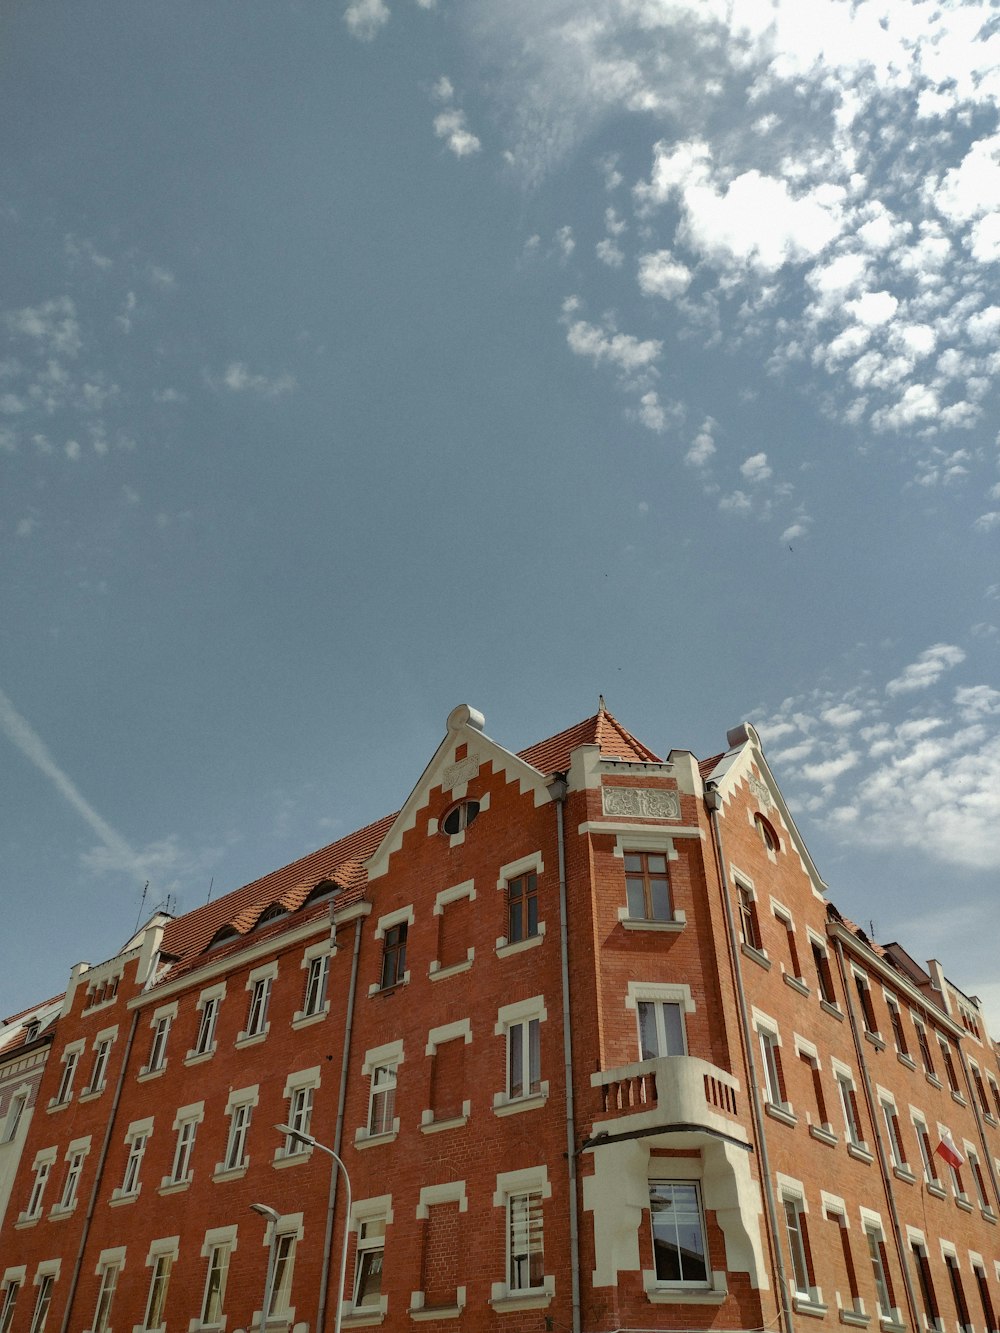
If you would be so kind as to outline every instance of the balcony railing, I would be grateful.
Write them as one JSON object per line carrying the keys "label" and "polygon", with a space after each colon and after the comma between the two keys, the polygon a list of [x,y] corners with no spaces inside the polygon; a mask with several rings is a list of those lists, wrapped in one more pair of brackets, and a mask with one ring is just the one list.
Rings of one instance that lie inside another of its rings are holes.
{"label": "balcony railing", "polygon": [[717,1129],[739,1133],[740,1102],[738,1081],[724,1070],[694,1056],[673,1056],[652,1059],[595,1073],[590,1077],[597,1098],[595,1118],[641,1118],[630,1127],[648,1129],[672,1124]]}

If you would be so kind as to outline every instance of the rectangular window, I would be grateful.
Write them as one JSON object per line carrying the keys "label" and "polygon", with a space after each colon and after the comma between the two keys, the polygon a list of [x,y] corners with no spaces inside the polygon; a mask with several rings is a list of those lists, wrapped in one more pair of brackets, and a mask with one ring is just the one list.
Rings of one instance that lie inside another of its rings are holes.
{"label": "rectangular window", "polygon": [[150,1052],[145,1071],[147,1073],[156,1072],[163,1069],[166,1063],[166,1057],[167,1041],[172,1018],[168,1015],[164,1015],[157,1020],[154,1026]]}
{"label": "rectangular window", "polygon": [[140,1186],[140,1169],[148,1138],[147,1133],[139,1133],[132,1137],[121,1188],[122,1196],[138,1194]]}
{"label": "rectangular window", "polygon": [[170,1179],[172,1183],[178,1184],[187,1182],[191,1175],[191,1161],[199,1122],[194,1118],[181,1121],[177,1130],[177,1138]]}
{"label": "rectangular window", "polygon": [[837,1226],[852,1305],[857,1312],[860,1294],[850,1239],[846,1216],[832,1211],[827,1211],[827,1215]]}
{"label": "rectangular window", "polygon": [[761,1054],[765,1096],[767,1102],[772,1105],[781,1107],[785,1106],[784,1085],[780,1061],[779,1044],[776,1034],[761,1027],[758,1031]]}
{"label": "rectangular window", "polygon": [[967,1332],[971,1333],[972,1327],[970,1315],[961,1278],[957,1257],[947,1252],[944,1257],[959,1323]]}
{"label": "rectangular window", "polygon": [[507,1029],[507,1094],[510,1099],[536,1094],[541,1091],[540,1066],[540,1023],[538,1018],[532,1018],[509,1025]]}
{"label": "rectangular window", "polygon": [[47,1273],[38,1281],[38,1289],[29,1333],[43,1333],[46,1325],[55,1280],[53,1275]]}
{"label": "rectangular window", "polygon": [[709,1281],[708,1261],[704,1222],[698,1185],[694,1182],[650,1181],[650,1209],[656,1282],[672,1286],[706,1287]]}
{"label": "rectangular window", "polygon": [[879,1031],[875,1015],[870,988],[866,979],[858,973],[854,973],[855,984],[861,1008],[865,1031],[871,1035],[878,1035]]}
{"label": "rectangular window", "polygon": [[814,1092],[818,1117],[818,1123],[820,1127],[829,1126],[830,1122],[819,1061],[817,1056],[805,1050],[799,1050],[800,1058],[810,1071]]}
{"label": "rectangular window", "polygon": [[640,1056],[641,1060],[685,1054],[685,1032],[682,1006],[679,1002],[641,1001],[637,1003]]}
{"label": "rectangular window", "polygon": [[673,917],[666,856],[662,853],[626,852],[624,856],[627,901],[629,917],[634,920],[671,921]]}
{"label": "rectangular window", "polygon": [[381,1296],[386,1219],[380,1216],[361,1219],[358,1225],[353,1304],[358,1309],[380,1306]]}
{"label": "rectangular window", "polygon": [[892,1000],[886,997],[887,1004],[896,1052],[905,1057],[909,1058],[909,1054],[899,1006]]}
{"label": "rectangular window", "polygon": [[296,1236],[292,1231],[278,1234],[275,1244],[270,1308],[267,1312],[266,1319],[287,1314],[290,1304]]}
{"label": "rectangular window", "polygon": [[374,1067],[371,1078],[368,1131],[370,1137],[393,1132],[397,1071],[393,1064]]}
{"label": "rectangular window", "polygon": [[267,1026],[267,1015],[272,978],[268,976],[259,978],[253,983],[250,1000],[245,1035],[249,1037],[265,1033]]}
{"label": "rectangular window", "polygon": [[896,1108],[892,1102],[883,1098],[879,1100],[886,1127],[890,1157],[894,1167],[903,1169],[907,1165]]}
{"label": "rectangular window", "polygon": [[836,999],[832,976],[827,952],[822,945],[813,940],[811,944],[811,948],[821,1000],[828,1004],[836,1006]]}
{"label": "rectangular window", "polygon": [[945,1038],[938,1038],[949,1087],[952,1093],[961,1095],[961,1091],[950,1044]]}
{"label": "rectangular window", "polygon": [[120,1271],[120,1265],[117,1261],[102,1265],[100,1275],[100,1282],[97,1303],[91,1333],[109,1333],[111,1309]]}
{"label": "rectangular window", "polygon": [[223,1170],[235,1170],[247,1165],[246,1146],[252,1111],[252,1105],[247,1101],[234,1106],[231,1113],[230,1126]]}
{"label": "rectangular window", "polygon": [[793,921],[786,911],[775,907],[773,913],[776,920],[785,931],[790,965],[790,974],[797,979],[803,980],[796,939],[796,933]]}
{"label": "rectangular window", "polygon": [[810,1278],[809,1257],[803,1212],[799,1200],[786,1197],[783,1202],[789,1250],[796,1294],[807,1299],[811,1298],[812,1283]]}
{"label": "rectangular window", "polygon": [[46,1183],[50,1173],[52,1164],[49,1159],[38,1164],[35,1169],[35,1177],[25,1214],[26,1218],[34,1218],[40,1216],[42,1209],[42,1202]]}
{"label": "rectangular window", "polygon": [[917,1273],[924,1309],[924,1316],[928,1327],[939,1328],[939,1313],[926,1248],[921,1242],[911,1241],[911,1249]]}
{"label": "rectangular window", "polygon": [[205,1000],[201,1012],[199,1028],[194,1050],[195,1055],[205,1055],[214,1049],[215,1039],[215,1032],[221,1000],[216,996]]}
{"label": "rectangular window", "polygon": [[[979,1264],[973,1263],[973,1269],[985,1322],[986,1333],[993,1333],[997,1328],[997,1323],[987,1281],[986,1270]],[[4,1333],[3,1325],[0,1321],[0,1333]]]}
{"label": "rectangular window", "polygon": [[543,1222],[542,1195],[540,1191],[529,1191],[509,1195],[507,1201],[508,1241],[508,1285],[511,1292],[537,1290],[544,1287]]}
{"label": "rectangular window", "polygon": [[935,1077],[933,1062],[925,1028],[921,1023],[915,1021],[914,1025],[917,1036],[919,1050],[924,1071],[928,1076]]}
{"label": "rectangular window", "polygon": [[79,1181],[86,1155],[86,1151],[76,1151],[70,1157],[66,1177],[64,1182],[63,1191],[57,1206],[59,1210],[70,1210],[75,1206]]}
{"label": "rectangular window", "polygon": [[209,1253],[207,1277],[202,1306],[201,1325],[212,1326],[222,1323],[226,1287],[231,1251],[231,1242],[212,1245]]}
{"label": "rectangular window", "polygon": [[848,1143],[864,1148],[865,1144],[861,1129],[859,1113],[855,1088],[849,1076],[841,1074],[837,1074],[836,1078],[844,1117]]}
{"label": "rectangular window", "polygon": [[387,928],[384,935],[381,980],[380,985],[383,990],[404,982],[405,977],[406,949],[408,923],[404,921]]}
{"label": "rectangular window", "polygon": [[[4,1125],[3,1135],[0,1142],[5,1143],[13,1142],[28,1102],[29,1091],[21,1091],[13,1097],[9,1106]],[[0,1333],[2,1333],[2,1326],[0,1326]]]}
{"label": "rectangular window", "polygon": [[319,957],[312,958],[309,963],[303,1005],[303,1014],[308,1017],[323,1012],[326,1001],[330,957],[327,953]]}
{"label": "rectangular window", "polygon": [[170,1253],[155,1256],[144,1321],[142,1327],[146,1331],[159,1330],[165,1327],[165,1306],[173,1257]]}
{"label": "rectangular window", "polygon": [[20,1287],[20,1283],[16,1280],[6,1283],[0,1295],[0,1333],[10,1333]]}
{"label": "rectangular window", "polygon": [[[303,1135],[309,1134],[314,1095],[314,1086],[301,1086],[293,1089],[289,1100],[288,1127]],[[284,1150],[286,1156],[303,1151],[304,1145],[293,1135],[287,1135]]]}
{"label": "rectangular window", "polygon": [[55,1104],[60,1105],[70,1101],[72,1094],[72,1088],[79,1059],[79,1051],[66,1052],[63,1061],[63,1069],[59,1087],[55,1099]]}
{"label": "rectangular window", "polygon": [[112,1038],[106,1038],[99,1043],[95,1051],[94,1065],[92,1069],[90,1082],[87,1091],[94,1093],[99,1092],[104,1087],[112,1043]]}
{"label": "rectangular window", "polygon": [[970,1068],[974,1085],[977,1093],[982,1111],[986,1115],[991,1115],[990,1107],[982,1077],[978,1066],[970,1061]]}
{"label": "rectangular window", "polygon": [[866,1224],[864,1228],[868,1253],[872,1269],[879,1315],[883,1319],[889,1319],[896,1303],[891,1289],[884,1240],[881,1230],[870,1224]]}
{"label": "rectangular window", "polygon": [[508,881],[507,886],[507,902],[508,914],[507,937],[509,943],[513,943],[537,936],[538,930],[537,873],[532,870]]}
{"label": "rectangular window", "polygon": [[751,889],[737,882],[739,924],[742,942],[746,946],[758,952],[762,952],[762,946],[755,901]]}
{"label": "rectangular window", "polygon": [[987,1078],[989,1083],[992,1100],[994,1108],[994,1114],[995,1118],[1000,1119],[1000,1087],[994,1079],[988,1073]]}
{"label": "rectangular window", "polygon": [[938,1184],[937,1177],[926,1123],[915,1116],[913,1122],[917,1137],[925,1181],[930,1184]]}
{"label": "rectangular window", "polygon": [[972,1148],[967,1146],[966,1155],[976,1188],[979,1205],[983,1211],[991,1211],[988,1196],[985,1179],[977,1154]]}

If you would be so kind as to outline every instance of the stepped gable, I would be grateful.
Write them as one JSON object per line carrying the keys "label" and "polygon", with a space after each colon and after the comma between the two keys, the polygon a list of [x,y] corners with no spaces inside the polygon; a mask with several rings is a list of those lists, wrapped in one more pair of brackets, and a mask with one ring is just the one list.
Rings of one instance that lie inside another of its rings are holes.
{"label": "stepped gable", "polygon": [[571,752],[583,745],[599,745],[602,756],[635,762],[663,763],[662,759],[631,734],[606,709],[602,708],[595,715],[519,753],[518,757],[543,773],[564,772],[569,768]]}

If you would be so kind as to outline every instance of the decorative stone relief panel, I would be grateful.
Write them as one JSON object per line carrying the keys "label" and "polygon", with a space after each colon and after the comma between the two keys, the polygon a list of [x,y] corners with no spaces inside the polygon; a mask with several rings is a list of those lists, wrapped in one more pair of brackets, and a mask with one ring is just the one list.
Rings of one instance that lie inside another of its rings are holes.
{"label": "decorative stone relief panel", "polygon": [[679,819],[681,815],[679,793],[672,791],[612,786],[604,786],[602,790],[602,803],[603,813],[608,816],[667,819]]}
{"label": "decorative stone relief panel", "polygon": [[478,774],[480,766],[479,754],[473,754],[445,768],[442,777],[442,789],[451,790],[455,787],[472,779]]}
{"label": "decorative stone relief panel", "polygon": [[772,804],[772,799],[771,794],[765,784],[758,779],[755,775],[751,774],[748,780],[748,785],[750,791],[762,806],[769,808]]}

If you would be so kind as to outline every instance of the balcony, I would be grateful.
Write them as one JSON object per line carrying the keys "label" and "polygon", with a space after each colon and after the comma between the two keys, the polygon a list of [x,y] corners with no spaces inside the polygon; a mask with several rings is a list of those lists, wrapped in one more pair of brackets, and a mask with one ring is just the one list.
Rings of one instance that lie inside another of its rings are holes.
{"label": "balcony", "polygon": [[718,1067],[694,1056],[672,1056],[652,1059],[592,1074],[591,1083],[596,1091],[593,1134],[603,1138],[648,1137],[664,1139],[660,1146],[691,1147],[721,1135],[747,1144],[750,1139],[740,1119],[739,1081]]}

